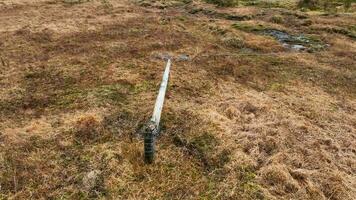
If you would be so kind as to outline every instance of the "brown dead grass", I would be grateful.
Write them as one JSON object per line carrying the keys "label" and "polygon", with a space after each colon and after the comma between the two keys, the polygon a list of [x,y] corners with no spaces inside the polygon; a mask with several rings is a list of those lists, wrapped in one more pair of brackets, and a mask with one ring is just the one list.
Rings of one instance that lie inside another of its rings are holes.
{"label": "brown dead grass", "polygon": [[[330,25],[346,29],[355,19],[353,15],[327,16],[310,15],[283,9],[268,9],[256,7],[218,8],[196,1],[190,4],[171,4],[164,11],[156,6],[141,7],[130,1],[91,1],[70,5],[62,1],[5,2],[0,8],[0,42],[0,167],[0,199],[234,199],[352,199],[356,194],[355,165],[355,148],[356,117],[355,41],[346,35],[306,26],[305,19],[311,20],[311,24]],[[157,55],[166,51],[173,55],[188,54],[193,59],[185,62],[173,62],[169,89],[162,119],[162,134],[157,142],[157,154],[154,165],[145,165],[142,158],[143,142],[137,134],[151,114],[164,63]],[[299,54],[288,51],[272,38],[261,36],[247,30],[237,30],[231,26],[237,21],[225,17],[239,14],[252,25],[263,24],[289,32],[314,34],[331,47],[316,53]],[[193,8],[215,9],[225,15],[202,12],[191,14]],[[277,25],[269,19],[280,14],[285,20]],[[241,53],[251,55],[234,55]]]}

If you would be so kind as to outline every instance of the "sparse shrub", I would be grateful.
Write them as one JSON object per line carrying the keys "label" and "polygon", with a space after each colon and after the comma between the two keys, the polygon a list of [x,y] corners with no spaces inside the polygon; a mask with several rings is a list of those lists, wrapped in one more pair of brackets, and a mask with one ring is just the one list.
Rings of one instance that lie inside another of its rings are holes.
{"label": "sparse shrub", "polygon": [[216,5],[224,7],[230,7],[237,6],[238,4],[238,0],[204,0],[208,3],[216,4]]}

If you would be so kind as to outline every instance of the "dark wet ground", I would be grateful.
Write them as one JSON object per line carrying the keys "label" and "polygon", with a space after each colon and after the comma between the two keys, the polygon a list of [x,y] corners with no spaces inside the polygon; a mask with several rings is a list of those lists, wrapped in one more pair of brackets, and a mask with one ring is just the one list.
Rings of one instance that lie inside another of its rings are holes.
{"label": "dark wet ground", "polygon": [[262,30],[262,34],[270,36],[274,38],[283,44],[283,46],[289,49],[296,51],[306,51],[310,52],[319,51],[325,49],[328,45],[317,39],[306,36],[302,34],[298,35],[293,35],[283,31],[272,29]]}

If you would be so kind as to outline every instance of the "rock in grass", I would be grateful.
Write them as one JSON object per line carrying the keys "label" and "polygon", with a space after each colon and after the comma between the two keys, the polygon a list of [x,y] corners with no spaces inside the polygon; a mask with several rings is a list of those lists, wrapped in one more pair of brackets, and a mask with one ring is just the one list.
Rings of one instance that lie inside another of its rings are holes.
{"label": "rock in grass", "polygon": [[302,45],[292,45],[291,48],[292,50],[297,51],[302,51],[306,49],[306,47]]}
{"label": "rock in grass", "polygon": [[157,53],[152,56],[156,59],[163,60],[167,60],[172,58],[172,55],[168,53]]}
{"label": "rock in grass", "polygon": [[178,55],[176,59],[178,61],[189,61],[190,59],[189,55],[185,54],[180,54],[182,55]]}

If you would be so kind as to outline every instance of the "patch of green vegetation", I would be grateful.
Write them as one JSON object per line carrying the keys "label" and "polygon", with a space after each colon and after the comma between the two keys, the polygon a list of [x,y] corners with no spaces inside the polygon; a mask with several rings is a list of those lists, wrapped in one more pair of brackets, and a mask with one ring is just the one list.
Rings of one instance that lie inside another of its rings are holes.
{"label": "patch of green vegetation", "polygon": [[39,67],[29,69],[25,71],[22,85],[22,89],[21,93],[17,95],[17,97],[12,100],[16,102],[17,109],[22,108],[37,108],[40,110],[47,107],[56,107],[58,101],[64,93],[64,96],[66,93],[64,92],[70,88],[74,88],[78,81],[74,76],[64,71],[59,70],[59,68],[55,66],[37,66]]}
{"label": "patch of green vegetation", "polygon": [[303,20],[301,24],[303,26],[309,26],[313,24],[312,20],[308,19],[304,20]]}
{"label": "patch of green vegetation", "polygon": [[58,70],[58,68],[54,66],[42,66],[37,69],[32,69],[24,73],[24,81],[25,79],[27,89],[32,90],[30,91],[38,90],[41,88],[45,88],[49,86],[53,86],[57,89],[68,87],[70,85],[75,83],[76,82],[75,78],[70,75],[65,73],[62,71]]}
{"label": "patch of green vegetation", "polygon": [[257,183],[256,178],[257,177],[256,170],[252,167],[242,165],[232,169],[235,173],[229,173],[224,170],[214,170],[215,173],[209,174],[209,181],[207,185],[207,192],[201,197],[204,199],[216,199],[216,191],[221,191],[221,183],[225,181],[225,176],[233,174],[235,175],[234,180],[237,182],[232,183],[235,187],[229,189],[229,193],[222,193],[218,199],[236,199],[257,200],[261,200],[266,199],[260,185]]}
{"label": "patch of green vegetation", "polygon": [[[126,99],[132,86],[124,84],[114,84],[110,85],[102,85],[97,87],[91,88],[85,88],[87,89],[77,87],[69,88],[58,94],[57,97],[58,97],[52,107],[53,108],[70,109],[86,107],[90,105],[95,104],[100,106],[104,106],[108,104],[115,105],[121,104],[126,102]],[[90,97],[96,97],[93,99]],[[95,102],[92,101],[95,100]]]}
{"label": "patch of green vegetation", "polygon": [[54,105],[53,104],[53,108],[68,109],[72,109],[78,106],[81,107],[81,104],[83,107],[83,104],[86,105],[86,100],[88,93],[88,91],[87,90],[83,90],[76,88],[71,88],[66,90],[61,94],[59,95]]}
{"label": "patch of green vegetation", "polygon": [[[0,176],[1,193],[0,197],[8,195],[10,196],[17,192],[21,190],[25,193],[29,191],[34,192],[38,191],[41,186],[41,181],[43,178],[43,170],[48,169],[49,165],[49,160],[53,160],[54,156],[52,153],[52,147],[55,147],[57,144],[55,140],[51,139],[43,139],[38,136],[31,136],[20,142],[16,143],[16,146],[12,145],[3,145],[0,149],[0,159],[1,163],[0,168]],[[48,179],[47,182],[52,184],[53,179]],[[41,166],[41,170],[38,169],[37,166]],[[52,164],[51,163],[53,169],[53,162]],[[42,152],[46,151],[46,153]]]}
{"label": "patch of green vegetation", "polygon": [[208,3],[214,4],[222,7],[231,7],[238,6],[239,2],[238,0],[204,0]]}
{"label": "patch of green vegetation", "polygon": [[285,86],[296,80],[308,82],[319,86],[329,93],[334,95],[343,92],[351,95],[355,94],[356,84],[353,80],[355,76],[344,73],[336,73],[331,70],[316,66],[301,65],[297,58],[284,58],[276,56],[265,56],[255,55],[257,56],[240,57],[241,61],[247,64],[235,68],[234,73],[233,73],[239,83],[257,90],[262,91],[271,90],[280,92],[284,91]]}
{"label": "patch of green vegetation", "polygon": [[280,24],[284,22],[284,19],[282,15],[274,15],[273,17],[272,15],[271,21],[274,23]]}
{"label": "patch of green vegetation", "polygon": [[237,14],[225,13],[219,13],[220,17],[225,18],[223,19],[231,20],[236,21],[234,20],[240,21],[249,20],[253,18],[255,16],[251,15],[241,15]]}
{"label": "patch of green vegetation", "polygon": [[356,38],[356,33],[355,26],[352,26],[348,28],[334,27],[327,27],[320,29],[323,31],[325,31],[331,33],[335,33],[344,35],[350,37],[350,38],[355,40]]}
{"label": "patch of green vegetation", "polygon": [[268,85],[268,88],[273,91],[279,92],[283,91],[284,87],[285,88],[284,84],[276,82],[277,83],[272,83]]}
{"label": "patch of green vegetation", "polygon": [[133,93],[139,93],[143,92],[148,91],[156,90],[156,86],[153,82],[147,81],[146,80],[141,82],[140,83],[135,85],[132,89]]}
{"label": "patch of green vegetation", "polygon": [[217,141],[215,137],[212,134],[208,133],[203,133],[203,134],[192,139],[191,144],[192,145],[200,152],[207,152],[212,151],[215,146],[217,145]]}
{"label": "patch of green vegetation", "polygon": [[170,7],[174,7],[183,6],[192,2],[192,0],[138,0],[137,2],[140,6],[147,7],[157,7],[161,9],[164,9]]}
{"label": "patch of green vegetation", "polygon": [[296,17],[298,19],[308,19],[310,16],[307,14],[302,12],[298,12],[290,10],[283,10],[282,13],[284,15]]}
{"label": "patch of green vegetation", "polygon": [[244,0],[243,2],[242,0],[242,4],[246,6],[252,6],[265,7],[269,8],[274,7],[279,7],[280,3],[275,1],[271,2],[273,1],[269,1],[253,0],[247,0],[249,1]]}
{"label": "patch of green vegetation", "polygon": [[238,181],[239,179],[239,184],[242,195],[249,199],[264,199],[264,196],[259,185],[256,182],[256,170],[251,167],[245,166],[241,166],[236,169],[235,169],[237,176]]}
{"label": "patch of green vegetation", "polygon": [[180,21],[184,21],[183,22],[188,20],[188,17],[183,15],[175,17]]}
{"label": "patch of green vegetation", "polygon": [[248,32],[255,32],[262,31],[268,29],[268,28],[261,24],[253,24],[238,22],[239,23],[235,23],[231,26],[236,29]]}
{"label": "patch of green vegetation", "polygon": [[136,65],[135,65],[132,63],[126,63],[122,65],[121,66],[128,69],[135,69]]}
{"label": "patch of green vegetation", "polygon": [[180,0],[183,2],[187,4],[193,2],[193,0]]}
{"label": "patch of green vegetation", "polygon": [[356,32],[356,25],[353,25],[349,27],[349,30],[355,32]]}
{"label": "patch of green vegetation", "polygon": [[126,85],[118,84],[114,84],[112,85],[104,85],[94,89],[94,90],[90,92],[95,95],[94,96],[98,98],[100,104],[110,103],[115,104],[119,104],[124,102],[126,98],[126,96],[129,90],[128,89]]}
{"label": "patch of green vegetation", "polygon": [[104,9],[112,9],[113,7],[112,3],[108,0],[101,0],[102,5]]}
{"label": "patch of green vegetation", "polygon": [[319,0],[300,0],[298,4],[298,6],[302,8],[315,9],[319,6],[318,3],[319,5]]}
{"label": "patch of green vegetation", "polygon": [[[32,108],[48,107],[52,109],[73,109],[86,107],[90,105],[104,105],[108,104],[115,105],[125,102],[127,95],[134,90],[134,86],[128,82],[122,81],[118,83],[109,83],[100,77],[100,73],[108,67],[108,61],[100,57],[95,62],[92,67],[72,66],[61,67],[53,66],[38,66],[28,69],[24,74],[24,78],[23,85],[24,89],[21,93],[21,98],[16,101],[23,105],[22,107],[34,107]],[[69,69],[78,69],[77,71],[66,71]],[[127,68],[134,67],[130,65],[126,65]]]}
{"label": "patch of green vegetation", "polygon": [[259,0],[241,0],[241,4],[245,6],[255,6],[263,8],[289,8],[293,7],[293,4],[288,1],[283,0],[277,1]]}
{"label": "patch of green vegetation", "polygon": [[345,11],[348,11],[351,7],[352,3],[355,3],[356,1],[354,0],[299,0],[298,5],[300,8],[304,9],[317,10],[321,10],[321,9],[328,12],[337,12],[337,7],[339,7],[343,6]]}
{"label": "patch of green vegetation", "polygon": [[221,18],[229,20],[234,20],[240,21],[252,19],[254,17],[251,15],[242,15],[238,13],[218,12],[220,11],[218,11],[213,9],[205,8],[195,8],[193,7],[190,11],[189,9],[189,13],[193,14],[202,13],[206,15],[211,16],[217,18]]}
{"label": "patch of green vegetation", "polygon": [[283,59],[275,56],[255,56],[250,56],[241,58],[246,65],[235,66],[234,68],[233,75],[239,83],[247,86],[259,91],[273,90],[277,89],[278,91],[283,88],[284,85],[295,78],[295,75],[289,71],[284,67],[290,65],[289,61]]}
{"label": "patch of green vegetation", "polygon": [[200,135],[194,137],[190,139],[186,139],[180,136],[176,135],[174,136],[173,141],[176,146],[185,147],[191,155],[198,159],[202,164],[207,171],[222,167],[225,163],[229,161],[229,157],[230,153],[229,151],[223,151],[218,154],[214,152],[219,142],[213,135],[207,132],[205,132]]}

